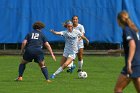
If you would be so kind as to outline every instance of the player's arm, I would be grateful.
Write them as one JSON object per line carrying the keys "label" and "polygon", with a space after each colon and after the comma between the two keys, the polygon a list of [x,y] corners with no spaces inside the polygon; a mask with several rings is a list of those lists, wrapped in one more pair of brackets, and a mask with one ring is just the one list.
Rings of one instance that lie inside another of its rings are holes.
{"label": "player's arm", "polygon": [[51,30],[49,31],[56,35],[63,35],[61,34],[63,33],[59,32],[53,30]]}
{"label": "player's arm", "polygon": [[128,61],[128,65],[127,69],[129,74],[133,73],[132,72],[132,68],[131,70],[132,61],[135,53],[136,48],[135,41],[133,39],[129,41],[129,54],[128,59],[127,63]]}
{"label": "player's arm", "polygon": [[83,35],[80,37],[85,40],[88,46],[89,43],[89,40]]}
{"label": "player's arm", "polygon": [[54,61],[56,61],[56,59],[54,55],[51,47],[49,43],[47,42],[44,43],[44,44],[46,48],[47,48],[51,55]]}
{"label": "player's arm", "polygon": [[[79,37],[78,39],[79,41],[82,40],[82,37]],[[82,33],[83,35],[84,37],[84,33]]]}
{"label": "player's arm", "polygon": [[24,49],[27,43],[27,42],[26,38],[22,43],[21,48],[21,53],[25,52],[24,51]]}
{"label": "player's arm", "polygon": [[[85,34],[85,30],[83,25],[81,25],[80,32],[84,35]],[[82,39],[80,36],[79,41]]]}

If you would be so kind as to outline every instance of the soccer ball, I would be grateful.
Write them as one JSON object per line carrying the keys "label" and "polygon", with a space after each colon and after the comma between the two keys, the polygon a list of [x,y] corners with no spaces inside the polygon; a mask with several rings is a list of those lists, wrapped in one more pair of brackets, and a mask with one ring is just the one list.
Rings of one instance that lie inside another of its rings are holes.
{"label": "soccer ball", "polygon": [[84,78],[83,79],[87,78],[87,73],[84,71],[80,71],[78,74],[79,79],[80,78]]}

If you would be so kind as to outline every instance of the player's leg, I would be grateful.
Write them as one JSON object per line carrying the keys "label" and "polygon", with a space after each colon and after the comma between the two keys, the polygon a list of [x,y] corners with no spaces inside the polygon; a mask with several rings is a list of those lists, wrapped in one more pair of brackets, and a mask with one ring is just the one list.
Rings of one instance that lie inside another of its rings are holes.
{"label": "player's leg", "polygon": [[62,66],[65,62],[67,59],[67,57],[66,56],[62,56],[60,63],[60,66]]}
{"label": "player's leg", "polygon": [[120,74],[120,76],[119,76],[114,89],[114,93],[122,93],[124,88],[130,83],[131,79],[126,76],[127,75]]}
{"label": "player's leg", "polygon": [[73,60],[67,67],[70,69],[73,65]]}
{"label": "player's leg", "polygon": [[22,61],[19,66],[19,77],[23,77],[22,76],[26,67],[26,64],[29,62],[23,59],[22,60]]}
{"label": "player's leg", "polygon": [[[76,57],[76,54],[69,54],[68,57],[67,61],[69,58],[71,62],[69,63],[65,62],[66,65],[68,65],[72,63]],[[72,68],[69,69],[69,71],[71,74],[74,70],[76,66],[73,64],[74,65],[70,67]]]}
{"label": "player's leg", "polygon": [[45,65],[45,61],[44,60],[38,63],[44,76],[47,81],[47,82],[51,82],[49,79],[47,67]]}
{"label": "player's leg", "polygon": [[140,93],[140,66],[139,65],[137,66],[132,66],[132,69],[133,73],[131,75],[134,85],[137,91],[137,93]]}
{"label": "player's leg", "polygon": [[56,75],[62,72],[63,71],[63,67],[62,67],[65,62],[65,61],[68,59],[64,56],[63,55],[60,63],[61,66],[55,71],[56,72],[52,74],[50,78],[54,79]]}
{"label": "player's leg", "polygon": [[27,61],[23,59],[22,59],[21,63],[19,65],[18,74],[19,74],[17,79],[15,80],[19,81],[23,80],[22,79],[23,74],[26,67],[26,64],[29,62]]}
{"label": "player's leg", "polygon": [[134,78],[133,81],[135,87],[137,91],[137,93],[140,93],[140,77],[138,78]]}
{"label": "player's leg", "polygon": [[17,79],[15,79],[19,81],[22,80],[22,78],[24,71],[26,67],[26,65],[28,62],[32,62],[33,56],[31,55],[29,50],[27,49],[26,48],[24,55],[23,53],[23,58],[19,66],[18,73],[19,71],[19,75]]}
{"label": "player's leg", "polygon": [[67,66],[68,68],[67,72],[70,72],[72,70],[70,69],[77,66],[74,65],[74,61],[73,61]]}
{"label": "player's leg", "polygon": [[40,49],[34,50],[36,54],[37,52],[38,54],[39,55],[35,54],[31,55],[33,56],[34,62],[38,63],[39,67],[40,66],[42,73],[47,81],[47,82],[51,82],[49,79],[47,67],[45,66],[44,55],[43,51]]}
{"label": "player's leg", "polygon": [[78,71],[76,72],[80,72],[82,70],[83,62],[83,48],[80,48],[78,54],[77,52],[78,60]]}
{"label": "player's leg", "polygon": [[62,67],[64,70],[73,60],[73,58],[69,57],[68,57],[64,64],[63,63]]}

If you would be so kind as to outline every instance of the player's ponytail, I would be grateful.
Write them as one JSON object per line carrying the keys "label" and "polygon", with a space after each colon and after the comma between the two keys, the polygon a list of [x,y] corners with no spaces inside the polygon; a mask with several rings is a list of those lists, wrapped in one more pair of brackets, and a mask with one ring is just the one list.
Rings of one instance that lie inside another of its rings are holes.
{"label": "player's ponytail", "polygon": [[126,22],[130,28],[136,32],[138,32],[139,31],[135,24],[134,24],[130,18],[129,17],[126,21]]}
{"label": "player's ponytail", "polygon": [[118,19],[121,23],[122,24],[125,26],[129,26],[130,28],[136,32],[138,32],[138,28],[136,26],[129,17],[129,14],[125,11],[121,11],[118,15],[117,19],[118,17]]}

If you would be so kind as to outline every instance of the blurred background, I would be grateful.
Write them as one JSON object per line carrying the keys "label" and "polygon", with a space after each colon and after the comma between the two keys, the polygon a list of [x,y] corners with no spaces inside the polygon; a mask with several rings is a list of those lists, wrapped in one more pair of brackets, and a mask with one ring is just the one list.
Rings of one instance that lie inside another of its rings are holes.
{"label": "blurred background", "polygon": [[122,43],[121,37],[122,35],[121,28],[118,26],[116,18],[119,11],[125,10],[129,13],[131,18],[138,27],[139,29],[140,25],[140,10],[139,12],[140,6],[140,0],[0,0],[0,17],[1,21],[0,30],[1,34],[0,35],[0,50],[16,50],[20,49],[20,48],[22,41],[28,32],[32,31],[32,24],[37,21],[42,21],[46,26],[44,30],[43,28],[43,32],[47,38],[53,49],[61,50],[62,49],[63,51],[64,44],[64,40],[62,37],[54,35],[48,31],[51,29],[55,29],[53,30],[60,31],[65,30],[65,29],[62,25],[64,21],[69,20],[71,20],[72,16],[77,15],[79,18],[79,23],[83,25],[84,25],[85,31],[85,36],[90,40],[90,44],[89,46],[85,46],[85,50],[103,50],[114,49],[123,48]]}

